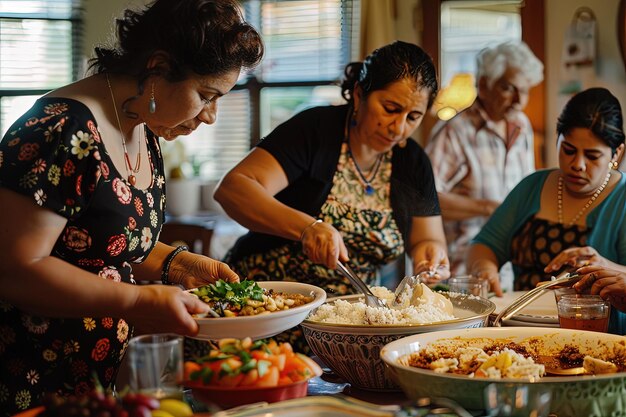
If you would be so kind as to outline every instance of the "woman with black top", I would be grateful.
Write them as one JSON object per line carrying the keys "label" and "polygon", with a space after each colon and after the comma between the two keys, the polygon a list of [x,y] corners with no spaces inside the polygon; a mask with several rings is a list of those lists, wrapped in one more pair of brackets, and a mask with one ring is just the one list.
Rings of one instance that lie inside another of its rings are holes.
{"label": "woman with black top", "polygon": [[314,108],[301,112],[279,126],[259,143],[255,149],[223,178],[215,193],[215,198],[230,216],[249,229],[249,233],[239,239],[224,260],[242,277],[258,280],[287,280],[309,283],[322,287],[331,295],[342,295],[354,292],[348,281],[335,271],[338,261],[347,262],[368,285],[376,285],[378,268],[407,253],[412,260],[414,273],[429,270],[438,271],[437,279],[449,277],[446,245],[430,161],[420,146],[409,137],[421,123],[438,91],[435,68],[430,57],[419,46],[398,41],[374,51],[364,62],[352,63],[346,67],[342,90],[347,105]]}

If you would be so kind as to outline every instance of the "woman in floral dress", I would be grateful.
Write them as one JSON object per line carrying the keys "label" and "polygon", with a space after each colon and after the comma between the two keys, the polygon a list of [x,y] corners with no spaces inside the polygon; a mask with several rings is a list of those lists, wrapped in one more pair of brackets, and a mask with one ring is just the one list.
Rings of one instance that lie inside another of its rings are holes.
{"label": "woman in floral dress", "polygon": [[364,62],[351,63],[346,68],[342,89],[347,105],[318,107],[301,112],[275,129],[241,162],[227,174],[216,191],[215,197],[229,215],[252,231],[238,240],[225,259],[240,276],[258,280],[286,280],[310,283],[322,287],[331,295],[342,295],[356,291],[347,280],[336,272],[337,261],[347,262],[368,285],[377,284],[377,271],[381,266],[407,254],[412,260],[414,273],[439,267],[437,279],[449,277],[446,245],[430,161],[420,146],[409,137],[421,123],[438,90],[435,68],[429,56],[416,45],[398,41],[374,51]]}
{"label": "woman in floral dress", "polygon": [[[237,3],[224,0],[158,0],[140,11],[127,10],[117,22],[118,43],[113,47],[96,48],[90,76],[46,94],[10,127],[0,143],[0,373],[0,414],[9,415],[40,404],[44,392],[51,391],[63,395],[82,394],[94,388],[94,374],[102,385],[111,388],[134,326],[145,332],[173,332],[191,336],[199,331],[191,314],[204,312],[207,306],[179,288],[197,286],[220,279],[237,280],[236,274],[223,263],[157,242],[164,216],[165,190],[162,158],[157,137],[169,140],[190,133],[202,123],[211,124],[216,120],[216,101],[233,87],[242,68],[255,66],[262,57],[263,45],[258,33],[242,19]],[[133,285],[140,281],[161,281],[178,285]]]}

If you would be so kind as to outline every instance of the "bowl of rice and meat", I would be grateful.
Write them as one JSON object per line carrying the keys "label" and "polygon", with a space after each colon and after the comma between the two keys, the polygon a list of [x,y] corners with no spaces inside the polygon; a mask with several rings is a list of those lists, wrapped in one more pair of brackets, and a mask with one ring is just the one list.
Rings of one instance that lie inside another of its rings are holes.
{"label": "bowl of rice and meat", "polygon": [[202,316],[194,317],[199,326],[199,333],[193,338],[205,340],[216,340],[226,338],[242,339],[249,337],[253,340],[268,338],[298,325],[305,319],[311,310],[321,305],[326,299],[326,294],[324,290],[318,287],[304,283],[276,281],[258,282],[246,280],[239,283],[229,283],[221,280],[216,283],[186,291],[206,302],[220,317]]}
{"label": "bowl of rice and meat", "polygon": [[485,389],[491,384],[525,383],[532,389],[552,391],[550,412],[562,417],[571,416],[588,416],[593,417],[626,415],[626,337],[596,332],[551,328],[523,327],[497,327],[476,329],[456,329],[409,336],[389,343],[381,350],[381,358],[393,378],[411,400],[426,397],[449,396],[452,391],[456,401],[468,410],[485,410]]}
{"label": "bowl of rice and meat", "polygon": [[[448,329],[484,327],[489,316],[495,309],[495,305],[487,299],[465,294],[432,292],[425,284],[419,284],[416,288],[419,292],[419,297],[405,297],[400,304],[390,309],[366,306],[361,296],[355,295],[334,298],[314,310],[301,324],[307,342],[313,352],[333,371],[355,387],[361,389],[383,391],[399,391],[401,387],[386,374],[384,363],[380,357],[380,350],[388,343],[409,335]],[[372,293],[386,301],[386,305],[393,305],[394,293],[383,287],[371,287]]]}

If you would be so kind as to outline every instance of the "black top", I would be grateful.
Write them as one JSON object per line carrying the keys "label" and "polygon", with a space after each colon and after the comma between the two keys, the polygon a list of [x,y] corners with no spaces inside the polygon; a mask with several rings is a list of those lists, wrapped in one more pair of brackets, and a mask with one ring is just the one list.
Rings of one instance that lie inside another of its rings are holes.
{"label": "black top", "polygon": [[[334,106],[316,107],[302,112],[280,125],[259,143],[258,147],[264,149],[274,156],[283,169],[290,184],[276,196],[277,199],[288,206],[317,218],[321,208],[331,190],[344,136],[344,129],[348,106]],[[403,235],[404,241],[409,242],[411,217],[440,215],[440,211],[430,161],[421,147],[414,140],[407,140],[405,147],[396,146],[393,148],[390,198],[395,220]],[[285,244],[290,240],[275,236],[253,232],[249,232],[237,241],[231,252],[229,261],[233,262],[255,253],[261,253]]]}

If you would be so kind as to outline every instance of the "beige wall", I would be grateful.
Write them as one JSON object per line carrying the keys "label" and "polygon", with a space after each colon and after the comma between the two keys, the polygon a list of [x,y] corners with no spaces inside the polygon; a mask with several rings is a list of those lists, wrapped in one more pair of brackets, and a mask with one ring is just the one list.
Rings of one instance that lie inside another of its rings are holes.
{"label": "beige wall", "polygon": [[[619,52],[617,36],[617,15],[619,0],[605,0],[590,2],[583,0],[547,0],[545,4],[546,10],[546,93],[547,97],[546,132],[546,166],[556,166],[556,159],[554,131],[557,117],[567,97],[558,96],[558,88],[560,77],[560,64],[564,34],[577,8],[583,6],[590,7],[595,14],[598,24],[598,41],[596,73],[595,80],[584,87],[602,86],[611,90],[619,99],[622,106],[626,111],[626,71]],[[144,4],[149,0],[85,0],[86,5],[84,54],[89,58],[92,54],[94,45],[108,41],[113,29],[113,20],[125,7]],[[423,0],[396,0],[397,9],[395,27],[397,39],[419,43],[421,39],[419,30],[421,14],[418,10]]]}
{"label": "beige wall", "polygon": [[113,34],[114,28],[114,19],[121,14],[124,9],[128,7],[134,7],[146,4],[149,0],[84,0],[85,10],[85,34],[83,46],[83,54],[85,58],[89,58],[93,56],[93,50],[96,45],[108,42]]}
{"label": "beige wall", "polygon": [[572,19],[577,8],[583,6],[591,8],[595,14],[598,24],[598,40],[596,73],[595,80],[584,87],[602,86],[609,89],[619,100],[624,111],[626,111],[626,71],[620,55],[617,34],[617,16],[619,0],[604,0],[592,2],[581,0],[546,0],[546,7],[546,88],[547,101],[546,134],[546,153],[548,166],[555,166],[557,162],[556,158],[555,139],[554,132],[557,118],[567,98],[558,95],[558,90],[560,71],[560,61],[565,31]]}

